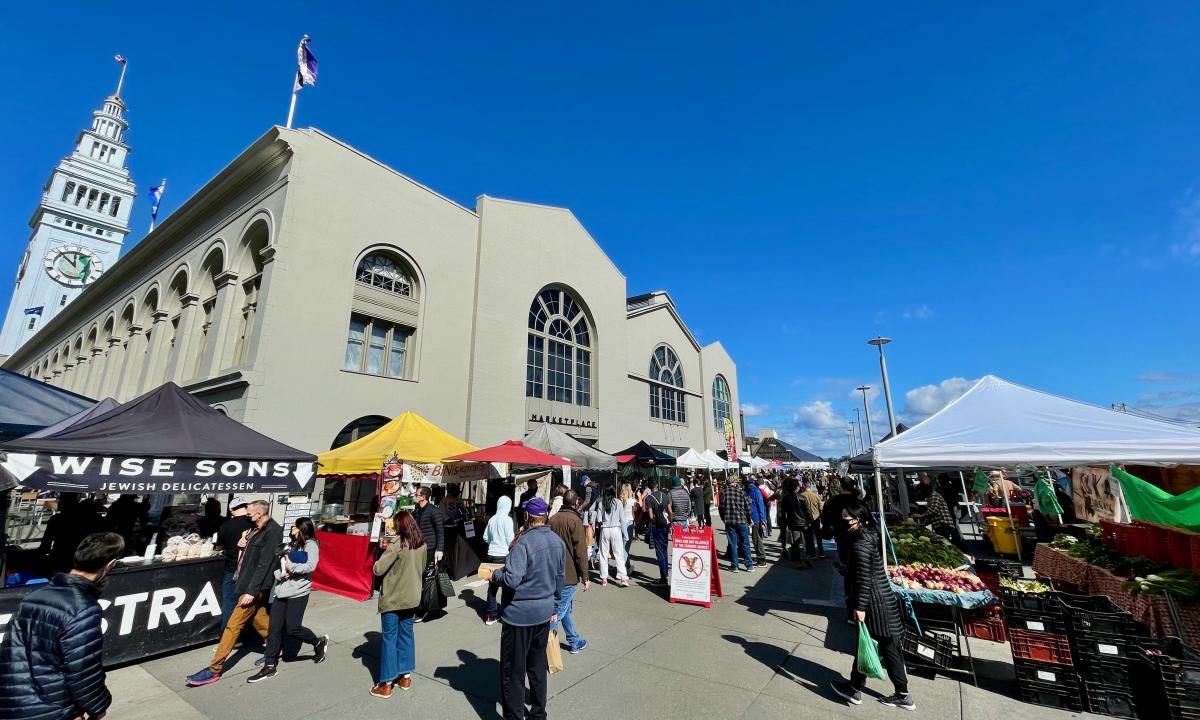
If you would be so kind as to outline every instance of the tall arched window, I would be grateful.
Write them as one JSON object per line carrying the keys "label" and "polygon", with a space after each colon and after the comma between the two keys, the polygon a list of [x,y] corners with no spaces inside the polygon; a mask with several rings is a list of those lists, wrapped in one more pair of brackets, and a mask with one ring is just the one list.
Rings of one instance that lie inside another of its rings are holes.
{"label": "tall arched window", "polygon": [[591,356],[590,327],[585,313],[580,305],[569,292],[556,288],[548,288],[539,293],[531,304],[528,323],[526,396],[585,406],[591,406]]}
{"label": "tall arched window", "polygon": [[715,378],[713,384],[714,424],[717,430],[724,432],[725,429],[724,420],[728,419],[732,420],[731,407],[731,396],[729,387],[727,382],[723,376],[718,374]]}
{"label": "tall arched window", "polygon": [[682,370],[678,357],[672,349],[665,345],[660,345],[654,352],[650,360],[649,375],[651,379],[650,390],[650,417],[671,422],[686,423],[686,397],[682,389],[684,387]]}
{"label": "tall arched window", "polygon": [[419,314],[419,294],[409,262],[393,252],[382,250],[368,251],[358,263],[355,274],[356,288],[347,337],[343,366],[345,370],[393,378],[413,378],[412,344]]}

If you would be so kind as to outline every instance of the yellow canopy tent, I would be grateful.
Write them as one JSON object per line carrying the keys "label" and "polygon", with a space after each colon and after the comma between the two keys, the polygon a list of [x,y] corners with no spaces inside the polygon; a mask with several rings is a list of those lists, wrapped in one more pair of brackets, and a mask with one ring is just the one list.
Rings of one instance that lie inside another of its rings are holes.
{"label": "yellow canopy tent", "polygon": [[318,476],[378,474],[386,461],[394,455],[404,461],[416,463],[439,463],[451,456],[474,451],[478,448],[453,436],[415,413],[405,412],[374,432],[347,445],[318,455]]}

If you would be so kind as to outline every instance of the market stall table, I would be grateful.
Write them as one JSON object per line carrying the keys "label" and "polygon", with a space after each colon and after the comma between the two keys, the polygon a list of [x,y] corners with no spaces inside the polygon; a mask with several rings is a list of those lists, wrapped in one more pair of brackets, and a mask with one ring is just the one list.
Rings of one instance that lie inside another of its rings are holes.
{"label": "market stall table", "polygon": [[314,588],[360,601],[369,599],[373,593],[374,579],[373,569],[375,545],[368,536],[319,531],[315,534],[320,545],[320,561],[312,576]]}
{"label": "market stall table", "polygon": [[1176,602],[1182,628],[1176,629],[1166,598],[1159,596],[1143,595],[1134,596],[1124,589],[1125,578],[1119,577],[1106,570],[1044,544],[1039,544],[1035,550],[1033,565],[1035,571],[1052,579],[1070,583],[1086,594],[1107,596],[1116,604],[1146,626],[1154,637],[1180,636],[1194,646],[1200,645],[1200,604]]}

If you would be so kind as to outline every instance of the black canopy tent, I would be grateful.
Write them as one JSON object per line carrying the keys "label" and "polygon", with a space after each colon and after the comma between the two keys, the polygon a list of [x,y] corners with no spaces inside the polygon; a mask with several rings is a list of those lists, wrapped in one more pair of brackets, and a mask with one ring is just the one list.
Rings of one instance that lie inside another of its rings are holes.
{"label": "black canopy tent", "polygon": [[138,398],[44,437],[16,439],[0,446],[8,455],[2,465],[26,487],[64,491],[144,494],[165,493],[310,492],[316,456],[279,443],[225,416],[170,382]]}
{"label": "black canopy tent", "polygon": [[644,441],[639,441],[638,443],[624,450],[614,453],[619,459],[625,456],[632,456],[628,461],[636,461],[643,464],[650,465],[662,465],[673,466],[675,463],[675,458],[654,448]]}

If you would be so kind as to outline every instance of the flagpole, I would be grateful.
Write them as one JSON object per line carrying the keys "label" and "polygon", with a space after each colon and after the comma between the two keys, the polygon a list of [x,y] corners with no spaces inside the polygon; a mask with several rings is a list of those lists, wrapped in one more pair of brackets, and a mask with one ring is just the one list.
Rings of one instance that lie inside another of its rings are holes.
{"label": "flagpole", "polygon": [[121,63],[122,70],[120,74],[117,88],[114,96],[119,98],[122,89],[125,76],[127,68],[127,60]]}
{"label": "flagpole", "polygon": [[286,123],[286,128],[290,129],[292,128],[293,120],[297,97],[297,93],[294,89],[291,95],[290,105]]}

